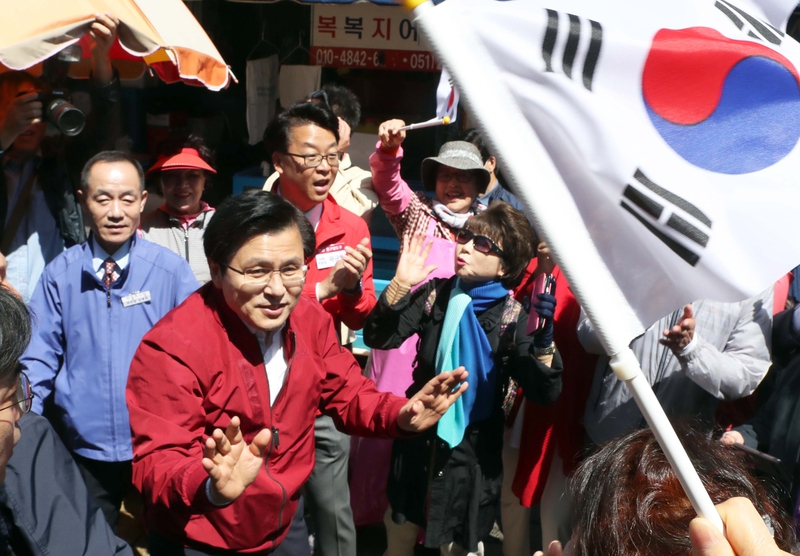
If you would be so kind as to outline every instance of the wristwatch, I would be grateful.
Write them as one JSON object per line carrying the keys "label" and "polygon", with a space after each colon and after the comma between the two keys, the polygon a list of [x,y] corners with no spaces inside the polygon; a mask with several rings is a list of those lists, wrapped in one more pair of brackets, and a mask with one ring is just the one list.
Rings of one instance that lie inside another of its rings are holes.
{"label": "wristwatch", "polygon": [[551,355],[555,353],[556,349],[555,343],[551,343],[548,347],[535,347],[534,351],[534,355],[537,357],[545,355]]}

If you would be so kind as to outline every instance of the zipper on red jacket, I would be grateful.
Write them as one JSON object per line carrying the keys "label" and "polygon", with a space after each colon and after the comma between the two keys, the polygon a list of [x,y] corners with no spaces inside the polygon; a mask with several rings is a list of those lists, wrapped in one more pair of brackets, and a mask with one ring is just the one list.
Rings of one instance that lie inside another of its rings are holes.
{"label": "zipper on red jacket", "polygon": [[[278,527],[278,531],[282,526],[283,513],[287,499],[287,494],[285,488],[272,474],[269,467],[269,458],[270,458],[274,448],[279,447],[279,431],[276,427],[271,427],[272,436],[269,449],[265,463],[266,472],[271,479],[281,488],[282,496],[282,500],[279,512]],[[272,411],[270,405],[270,415],[272,421]]]}
{"label": "zipper on red jacket", "polygon": [[[281,488],[282,496],[282,500],[279,512],[278,530],[282,527],[283,512],[287,501],[287,494],[285,488],[272,474],[269,468],[269,460],[274,448],[278,448],[280,444],[279,429],[271,425],[272,438],[270,444],[270,448],[265,463],[266,470],[269,477]],[[291,358],[288,364],[281,390],[275,400],[276,404],[283,393],[285,385],[292,367],[296,349],[293,349]],[[269,404],[270,422],[274,424],[274,419],[272,409],[273,404]],[[294,332],[290,331],[293,343],[296,347],[296,340]]]}

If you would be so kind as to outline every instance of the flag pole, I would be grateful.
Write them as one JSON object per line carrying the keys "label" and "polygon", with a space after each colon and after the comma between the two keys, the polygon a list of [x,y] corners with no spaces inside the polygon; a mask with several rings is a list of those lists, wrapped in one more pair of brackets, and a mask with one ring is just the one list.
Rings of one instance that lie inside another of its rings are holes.
{"label": "flag pole", "polygon": [[[498,157],[517,194],[568,280],[577,299],[593,324],[606,353],[611,356],[610,365],[616,376],[627,385],[698,515],[708,519],[724,534],[723,523],[688,456],[629,346],[630,339],[645,331],[596,249],[585,229],[576,229],[570,222],[580,221],[580,215],[555,163],[550,157],[537,134],[530,126],[513,96],[501,83],[501,76],[470,26],[454,20],[438,21],[431,0],[404,0],[405,7],[410,11],[439,58],[451,73],[493,153]],[[543,129],[539,133],[558,134],[559,129]],[[531,183],[532,169],[535,169],[536,183]],[[470,51],[469,59],[461,55]]]}
{"label": "flag pole", "polygon": [[442,118],[435,118],[425,122],[417,123],[410,124],[399,128],[395,131],[402,131],[411,130],[450,124],[450,119],[447,115]]}

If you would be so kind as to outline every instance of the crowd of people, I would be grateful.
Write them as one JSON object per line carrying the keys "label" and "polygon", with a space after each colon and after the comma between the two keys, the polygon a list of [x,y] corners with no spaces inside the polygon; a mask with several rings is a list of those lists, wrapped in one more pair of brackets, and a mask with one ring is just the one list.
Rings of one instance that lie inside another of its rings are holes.
{"label": "crowd of people", "polygon": [[[368,169],[357,168],[346,152],[360,117],[358,98],[343,86],[327,85],[276,116],[264,130],[264,155],[274,169],[261,190],[227,198],[215,208],[202,199],[216,174],[214,154],[200,136],[177,135],[161,144],[146,172],[132,154],[112,149],[119,128],[120,85],[107,56],[119,22],[101,14],[93,24],[92,124],[76,138],[46,137],[39,93],[49,85],[23,71],[0,74],[0,545],[0,554],[133,554],[117,535],[121,506],[131,493],[143,502],[147,552],[155,556],[249,554],[356,556],[356,522],[385,524],[388,556],[411,556],[419,544],[447,555],[485,554],[487,539],[501,537],[504,556],[557,555],[773,555],[800,552],[794,532],[800,524],[800,439],[797,426],[800,313],[783,282],[737,304],[700,299],[657,321],[630,345],[668,415],[678,423],[688,453],[727,527],[724,535],[695,512],[625,386],[615,377],[590,323],[517,198],[500,179],[498,162],[473,129],[421,164],[422,191],[413,191],[401,174],[405,121],[382,122]],[[401,241],[395,276],[376,296],[369,222],[376,207],[382,208]],[[353,331],[361,330],[372,355],[362,367],[352,353]],[[143,217],[149,192],[165,201]],[[539,507],[540,529],[532,534],[531,507]]]}

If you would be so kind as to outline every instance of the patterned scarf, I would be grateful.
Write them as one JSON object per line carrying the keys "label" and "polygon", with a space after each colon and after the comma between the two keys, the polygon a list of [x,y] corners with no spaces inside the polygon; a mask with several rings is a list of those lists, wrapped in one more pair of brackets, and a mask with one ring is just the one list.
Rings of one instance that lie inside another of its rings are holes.
{"label": "patterned scarf", "polygon": [[437,435],[453,449],[463,440],[465,431],[471,423],[488,419],[492,412],[492,402],[495,392],[496,377],[493,353],[487,337],[476,316],[476,312],[482,312],[510,293],[498,280],[476,284],[457,279],[451,292],[445,316],[442,333],[436,352],[435,367],[437,375],[463,365],[469,372],[468,389],[448,410],[439,422]]}
{"label": "patterned scarf", "polygon": [[469,218],[483,211],[486,207],[480,204],[477,199],[471,204],[469,212],[463,213],[453,213],[447,206],[434,199],[432,208],[437,218],[452,228],[462,229]]}

